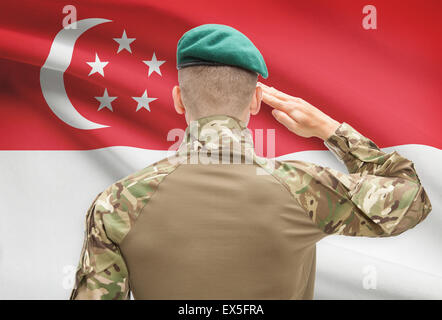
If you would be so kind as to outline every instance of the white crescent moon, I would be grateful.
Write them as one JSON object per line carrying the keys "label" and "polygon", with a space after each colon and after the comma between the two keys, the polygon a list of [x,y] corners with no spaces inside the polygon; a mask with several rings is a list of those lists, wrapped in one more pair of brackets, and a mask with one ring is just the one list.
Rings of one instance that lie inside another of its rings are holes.
{"label": "white crescent moon", "polygon": [[43,95],[48,105],[58,118],[73,127],[86,130],[102,128],[109,126],[96,123],[84,118],[75,108],[70,101],[67,95],[64,83],[64,73],[70,65],[76,40],[87,30],[102,23],[111,22],[111,20],[96,18],[90,18],[76,21],[76,29],[68,29],[64,28],[58,32],[54,39],[48,56],[40,71],[40,82]]}

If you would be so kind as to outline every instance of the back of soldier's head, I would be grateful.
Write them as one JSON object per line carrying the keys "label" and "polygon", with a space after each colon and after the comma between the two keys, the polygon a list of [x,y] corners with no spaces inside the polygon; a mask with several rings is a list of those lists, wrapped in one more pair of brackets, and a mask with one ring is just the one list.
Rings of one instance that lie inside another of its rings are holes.
{"label": "back of soldier's head", "polygon": [[196,119],[207,116],[224,114],[247,120],[250,113],[255,115],[259,110],[259,104],[253,97],[256,90],[258,74],[267,79],[268,71],[263,56],[248,37],[232,27],[219,24],[204,24],[186,31],[179,40],[177,46],[177,60],[178,78],[180,90],[174,87],[173,94],[175,106],[179,114],[186,113],[186,119]]}
{"label": "back of soldier's head", "polygon": [[258,78],[257,73],[237,67],[231,66],[219,66],[197,65],[183,68],[178,71],[178,80],[181,91],[181,97],[184,105],[191,118],[196,119],[211,115],[224,114],[238,117],[243,114],[245,110],[249,105],[254,94]]}

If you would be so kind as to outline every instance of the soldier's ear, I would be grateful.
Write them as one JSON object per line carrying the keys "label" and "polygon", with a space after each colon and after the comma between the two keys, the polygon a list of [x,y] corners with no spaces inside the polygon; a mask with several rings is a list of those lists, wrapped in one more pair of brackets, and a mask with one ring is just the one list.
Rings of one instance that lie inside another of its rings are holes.
{"label": "soldier's ear", "polygon": [[175,109],[178,114],[184,114],[186,110],[185,109],[184,105],[181,98],[181,91],[179,86],[177,85],[175,85],[172,90],[172,96],[174,104]]}
{"label": "soldier's ear", "polygon": [[259,113],[261,105],[262,97],[262,89],[261,87],[257,85],[250,105],[250,114],[255,115]]}

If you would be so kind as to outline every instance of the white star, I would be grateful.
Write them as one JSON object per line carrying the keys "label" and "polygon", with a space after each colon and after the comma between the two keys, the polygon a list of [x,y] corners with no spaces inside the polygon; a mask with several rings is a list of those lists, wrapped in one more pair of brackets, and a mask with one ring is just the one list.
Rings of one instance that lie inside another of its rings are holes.
{"label": "white star", "polygon": [[100,103],[100,105],[98,109],[98,111],[105,107],[106,107],[112,111],[113,111],[111,103],[116,99],[118,98],[116,97],[109,97],[106,87],[104,93],[102,97],[95,97]]}
{"label": "white star", "polygon": [[117,53],[118,53],[124,49],[125,49],[131,53],[132,53],[130,46],[130,42],[131,43],[137,39],[135,38],[127,38],[126,31],[124,30],[121,38],[113,38],[119,45],[119,47]]}
{"label": "white star", "polygon": [[149,68],[148,76],[150,76],[152,72],[156,72],[161,76],[160,66],[167,61],[161,61],[157,60],[155,53],[154,51],[153,55],[152,60],[148,61],[143,61]]}
{"label": "white star", "polygon": [[157,99],[158,98],[149,98],[147,95],[147,91],[146,89],[141,97],[132,97],[134,100],[138,102],[137,108],[136,111],[140,110],[142,108],[146,108],[150,113],[149,103]]}
{"label": "white star", "polygon": [[100,61],[99,57],[98,56],[96,52],[95,61],[96,62],[85,62],[92,68],[88,76],[97,72],[101,74],[104,78],[104,72],[103,68],[109,63]]}

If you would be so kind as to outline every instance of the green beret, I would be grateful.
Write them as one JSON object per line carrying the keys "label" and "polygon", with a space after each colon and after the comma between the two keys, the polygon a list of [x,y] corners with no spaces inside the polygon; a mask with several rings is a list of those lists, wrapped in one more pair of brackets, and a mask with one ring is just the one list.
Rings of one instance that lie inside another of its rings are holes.
{"label": "green beret", "polygon": [[203,24],[188,31],[179,39],[177,47],[177,70],[187,66],[200,65],[230,65],[253,71],[259,74],[264,78],[268,78],[268,71],[264,59],[260,52],[250,40],[244,34],[233,28],[225,25],[215,24]]}

